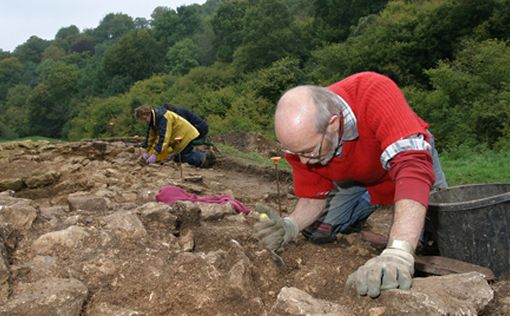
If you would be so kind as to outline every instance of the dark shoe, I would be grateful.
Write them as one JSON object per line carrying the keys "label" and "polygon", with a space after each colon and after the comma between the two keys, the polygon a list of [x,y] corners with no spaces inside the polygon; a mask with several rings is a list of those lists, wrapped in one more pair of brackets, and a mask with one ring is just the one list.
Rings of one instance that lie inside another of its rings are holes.
{"label": "dark shoe", "polygon": [[324,244],[334,242],[336,239],[336,234],[333,229],[333,225],[322,223],[317,221],[310,226],[302,231],[303,236],[312,242],[318,244]]}
{"label": "dark shoe", "polygon": [[361,220],[348,227],[343,231],[340,232],[345,235],[353,233],[357,233],[361,232],[366,221],[366,219],[362,220]]}
{"label": "dark shoe", "polygon": [[215,163],[216,159],[215,155],[211,152],[206,152],[204,161],[201,166],[203,168],[208,168],[212,167]]}

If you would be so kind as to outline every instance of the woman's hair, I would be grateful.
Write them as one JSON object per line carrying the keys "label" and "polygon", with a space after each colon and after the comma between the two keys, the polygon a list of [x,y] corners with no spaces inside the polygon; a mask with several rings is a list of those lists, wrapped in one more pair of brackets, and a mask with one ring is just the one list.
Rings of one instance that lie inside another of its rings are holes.
{"label": "woman's hair", "polygon": [[135,108],[134,112],[136,120],[137,119],[144,119],[149,115],[151,114],[152,109],[149,105],[145,104]]}

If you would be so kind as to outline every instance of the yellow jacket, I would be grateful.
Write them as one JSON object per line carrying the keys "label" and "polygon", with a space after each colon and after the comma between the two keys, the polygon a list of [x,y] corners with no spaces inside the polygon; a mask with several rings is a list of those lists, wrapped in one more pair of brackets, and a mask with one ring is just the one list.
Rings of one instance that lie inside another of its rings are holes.
{"label": "yellow jacket", "polygon": [[[193,125],[183,118],[175,113],[170,111],[162,111],[158,109],[152,111],[152,121],[149,128],[148,139],[148,150],[149,154],[158,153],[158,160],[166,159],[171,154],[175,152],[180,152],[193,140],[199,136],[199,132]],[[183,138],[180,142],[176,141],[176,138]]]}

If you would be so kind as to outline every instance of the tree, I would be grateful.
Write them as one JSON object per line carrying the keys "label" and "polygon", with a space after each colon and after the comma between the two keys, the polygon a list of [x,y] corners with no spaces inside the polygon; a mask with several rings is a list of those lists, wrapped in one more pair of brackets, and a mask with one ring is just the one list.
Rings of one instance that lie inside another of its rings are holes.
{"label": "tree", "polygon": [[249,6],[243,19],[243,29],[242,33],[243,37],[242,45],[234,52],[234,63],[240,71],[251,71],[262,68],[283,57],[292,55],[296,49],[292,31],[290,27],[293,21],[285,1],[281,0],[256,0],[253,5]]}
{"label": "tree", "polygon": [[198,57],[198,52],[196,46],[191,39],[186,39],[178,42],[168,50],[167,57],[168,69],[171,73],[183,75],[193,68],[199,66]]}
{"label": "tree", "polygon": [[30,132],[35,135],[39,135],[51,137],[62,137],[62,128],[72,116],[72,110],[70,107],[72,97],[76,91],[79,78],[79,70],[77,66],[69,65],[59,61],[55,61],[48,59],[41,64],[38,68],[41,82],[33,89],[27,101],[29,110]]}
{"label": "tree", "polygon": [[41,61],[44,50],[50,45],[48,41],[42,39],[36,36],[31,36],[26,42],[20,45],[15,49],[13,54],[23,63],[30,62],[37,64]]}
{"label": "tree", "polygon": [[150,30],[133,30],[125,35],[116,43],[106,50],[102,63],[102,67],[107,79],[119,78],[127,78],[129,84],[139,80],[145,79],[155,73],[162,70],[164,55],[160,45],[151,34]]}
{"label": "tree", "polygon": [[52,44],[45,49],[42,56],[42,60],[50,59],[57,60],[62,59],[65,55],[66,54],[64,50],[64,49],[61,48],[54,44]]}
{"label": "tree", "polygon": [[361,17],[376,13],[383,9],[388,0],[314,0],[313,3],[315,22],[315,26],[318,30],[317,32],[325,42],[340,42],[344,40],[348,37],[351,26],[356,25]]}
{"label": "tree", "polygon": [[78,36],[80,33],[80,31],[78,27],[74,25],[69,25],[71,26],[60,28],[59,30],[56,34],[55,36],[55,40],[65,40]]}
{"label": "tree", "polygon": [[464,43],[465,48],[459,52],[451,62],[446,61],[440,62],[438,66],[425,72],[430,78],[433,87],[431,91],[411,89],[407,92],[408,99],[418,113],[429,122],[434,133],[440,141],[440,147],[455,147],[462,143],[470,146],[485,144],[490,147],[495,146],[499,143],[508,143],[510,139],[510,69],[510,48],[506,42],[494,40],[490,40],[479,43],[470,41]]}
{"label": "tree", "polygon": [[6,96],[7,92],[9,88],[20,82],[22,78],[22,74],[23,66],[21,62],[15,57],[8,57],[0,60],[0,103]]}
{"label": "tree", "polygon": [[141,17],[137,17],[136,19],[135,17],[134,24],[136,29],[149,29],[150,27],[150,22],[145,18]]}
{"label": "tree", "polygon": [[29,96],[32,90],[32,88],[26,85],[21,84],[11,87],[9,90],[4,104],[4,108],[0,116],[4,118],[4,122],[7,128],[14,134],[19,137],[28,136],[30,129],[27,102]]}
{"label": "tree", "polygon": [[248,0],[232,0],[230,1],[224,1],[218,9],[211,22],[215,35],[215,40],[214,44],[217,50],[217,60],[228,62],[232,61],[234,51],[239,47],[242,42],[243,19],[248,5]]}
{"label": "tree", "polygon": [[101,21],[99,25],[93,32],[94,35],[98,42],[112,41],[120,39],[123,35],[134,29],[135,29],[135,25],[131,17],[125,14],[119,13],[110,13],[104,17]]}
{"label": "tree", "polygon": [[247,87],[246,91],[253,91],[256,95],[264,98],[275,104],[283,92],[292,87],[298,85],[304,81],[304,75],[300,67],[298,59],[286,57],[273,63],[270,67],[262,69],[255,73],[250,81],[247,82]]}
{"label": "tree", "polygon": [[178,41],[190,37],[201,29],[202,22],[199,13],[200,13],[198,5],[191,5],[189,6],[182,6],[178,7],[176,12],[172,9],[164,7],[157,7],[153,12],[151,16],[152,18],[151,25],[156,39],[160,41],[165,49],[166,49],[172,46]]}

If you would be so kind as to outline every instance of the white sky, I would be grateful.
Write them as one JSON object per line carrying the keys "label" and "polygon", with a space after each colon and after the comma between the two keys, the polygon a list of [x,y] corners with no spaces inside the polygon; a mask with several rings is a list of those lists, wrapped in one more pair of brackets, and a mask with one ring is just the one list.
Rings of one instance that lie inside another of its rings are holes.
{"label": "white sky", "polygon": [[35,35],[43,39],[52,40],[60,28],[75,25],[82,31],[87,28],[96,28],[103,17],[110,13],[125,13],[133,18],[142,17],[149,19],[151,14],[156,7],[163,6],[175,9],[180,6],[194,3],[203,4],[207,0],[87,0],[0,0],[0,49],[11,52],[19,45],[27,41],[31,35]]}

